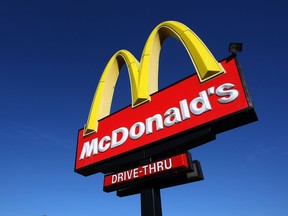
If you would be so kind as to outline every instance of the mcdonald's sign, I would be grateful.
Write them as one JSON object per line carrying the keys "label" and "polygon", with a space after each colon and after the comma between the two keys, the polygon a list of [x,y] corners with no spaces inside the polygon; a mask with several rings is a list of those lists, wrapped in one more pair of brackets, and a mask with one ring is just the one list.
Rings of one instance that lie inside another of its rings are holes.
{"label": "mcdonald's sign", "polygon": [[[195,147],[215,139],[215,135],[228,130],[258,120],[239,66],[236,56],[232,55],[219,62],[213,56],[200,38],[184,24],[173,21],[167,21],[158,25],[152,32],[148,38],[144,48],[140,62],[127,50],[120,50],[112,56],[104,70],[95,93],[86,126],[78,131],[78,139],[75,162],[75,171],[85,176],[100,172],[107,173],[116,171],[125,166],[129,167],[148,156],[158,158],[175,154]],[[179,41],[185,48],[195,67],[196,73],[158,92],[158,63],[162,43],[168,37],[172,37]],[[126,63],[130,78],[132,101],[131,106],[110,115],[110,109],[115,85],[121,68]]]}

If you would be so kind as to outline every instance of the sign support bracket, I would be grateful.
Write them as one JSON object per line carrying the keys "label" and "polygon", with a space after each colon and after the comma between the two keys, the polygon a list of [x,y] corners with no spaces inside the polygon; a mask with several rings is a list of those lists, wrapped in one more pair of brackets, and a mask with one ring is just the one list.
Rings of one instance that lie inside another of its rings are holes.
{"label": "sign support bracket", "polygon": [[162,216],[162,211],[161,200],[160,189],[158,188],[150,188],[146,189],[145,188],[142,192],[141,190],[141,216]]}

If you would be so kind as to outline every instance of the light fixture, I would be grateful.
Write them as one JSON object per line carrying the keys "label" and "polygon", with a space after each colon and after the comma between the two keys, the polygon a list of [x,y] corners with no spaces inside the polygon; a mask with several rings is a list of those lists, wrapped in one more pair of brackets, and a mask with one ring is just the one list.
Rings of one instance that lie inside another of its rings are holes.
{"label": "light fixture", "polygon": [[229,45],[229,52],[234,53],[241,52],[242,51],[243,43],[233,42],[232,41]]}

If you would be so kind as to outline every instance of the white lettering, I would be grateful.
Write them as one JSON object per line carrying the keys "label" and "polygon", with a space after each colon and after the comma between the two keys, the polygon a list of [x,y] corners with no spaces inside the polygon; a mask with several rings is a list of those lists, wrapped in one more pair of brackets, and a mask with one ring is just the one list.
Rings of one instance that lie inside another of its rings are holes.
{"label": "white lettering", "polygon": [[123,181],[125,181],[124,174],[125,173],[120,172],[122,173],[118,173],[118,182]]}
{"label": "white lettering", "polygon": [[163,165],[163,161],[158,161],[157,164],[157,169],[158,173],[159,171],[163,171],[164,169]]}
{"label": "white lettering", "polygon": [[185,100],[180,101],[180,108],[182,116],[182,119],[185,120],[191,118],[188,105],[186,98]]}
{"label": "white lettering", "polygon": [[[135,123],[131,128],[130,131],[130,135],[131,139],[137,139],[143,135],[145,131],[145,127],[144,123],[140,122]],[[136,131],[137,127],[138,129],[138,134]]]}
{"label": "white lettering", "polygon": [[138,168],[134,168],[134,169],[124,171],[124,172],[117,173],[112,175],[111,183],[113,184],[126,181],[140,177],[138,175],[139,171]]}
{"label": "white lettering", "polygon": [[133,173],[134,175],[133,176],[134,178],[138,178],[139,177],[138,174],[138,168],[136,168],[132,171],[135,171]]}
{"label": "white lettering", "polygon": [[[112,140],[111,139],[109,136],[104,136],[100,141],[98,147],[99,148],[99,152],[105,152],[110,146],[110,142],[108,142]],[[107,142],[105,146],[104,147],[104,142]]]}
{"label": "white lettering", "polygon": [[[153,116],[142,120],[133,124],[130,129],[124,127],[120,127],[112,131],[111,134],[101,137],[93,139],[84,143],[82,149],[79,160],[83,160],[99,153],[107,152],[111,148],[115,148],[124,144],[128,138],[133,141],[139,139],[143,136],[151,134],[156,131],[162,130],[167,127],[170,127],[185,120],[187,120],[200,115],[212,109],[210,100],[216,100],[217,103],[224,104],[231,103],[239,97],[239,92],[232,83],[225,83],[217,87],[212,86],[200,92],[197,97],[193,98],[190,102],[184,98],[178,102],[178,107],[172,107],[166,110],[166,112],[161,114],[157,113]],[[158,167],[150,166],[143,166],[143,171],[145,175],[149,172],[153,172],[157,167],[162,171],[162,165],[160,162]],[[163,168],[166,169],[165,166],[170,167],[171,165],[168,161],[164,161]],[[119,178],[125,178],[126,172]],[[127,173],[128,177],[130,177],[132,173]],[[138,175],[138,173],[134,172],[134,175]],[[215,101],[213,101],[215,105],[216,106]]]}
{"label": "white lettering", "polygon": [[156,167],[157,169],[156,164],[157,163],[151,163],[153,164],[149,164],[149,173],[152,174],[158,171],[157,170]]}
{"label": "white lettering", "polygon": [[112,184],[116,183],[118,179],[116,174],[113,174],[112,177]]}
{"label": "white lettering", "polygon": [[84,143],[81,154],[79,159],[82,160],[85,158],[83,157],[87,157],[87,158],[91,156],[91,155],[93,151],[93,155],[97,154],[98,152],[97,143],[98,145],[98,138],[96,138],[92,140],[91,143],[88,141]]}
{"label": "white lettering", "polygon": [[164,125],[168,127],[174,125],[174,124],[182,121],[181,118],[180,112],[178,108],[174,107],[169,109],[165,112],[164,116],[166,116],[165,120],[164,121]]}
{"label": "white lettering", "polygon": [[144,175],[147,175],[147,169],[148,165],[146,165],[142,166],[142,167],[144,171]]}
{"label": "white lettering", "polygon": [[134,170],[128,170],[127,172],[126,170],[128,180],[131,179],[133,171]]}
{"label": "white lettering", "polygon": [[[165,169],[171,169],[172,167],[172,160],[170,157],[167,163],[167,160],[164,161]],[[169,166],[168,164],[169,161]]]}
{"label": "white lettering", "polygon": [[146,134],[150,134],[153,133],[153,122],[157,123],[156,124],[156,129],[157,131],[163,129],[163,120],[161,115],[159,114],[157,114],[152,117],[146,119]]}
{"label": "white lettering", "polygon": [[170,157],[169,159],[165,159],[167,160],[160,161],[146,165],[143,165],[142,168],[144,173],[144,177],[146,175],[150,175],[155,173],[160,172],[171,169],[172,167],[172,160]]}
{"label": "white lettering", "polygon": [[[117,147],[121,145],[127,140],[128,136],[128,129],[124,127],[122,127],[117,129],[113,131],[112,130],[112,135],[111,148],[113,148]],[[119,141],[118,138],[118,134],[121,133],[122,135],[122,137]]]}
{"label": "white lettering", "polygon": [[234,89],[230,90],[231,88],[235,87],[235,85],[230,83],[226,83],[220,86],[216,89],[216,94],[219,96],[225,96],[217,100],[223,104],[232,102],[233,101],[239,96],[239,92],[238,91]]}
{"label": "white lettering", "polygon": [[[195,115],[200,115],[205,112],[212,109],[211,105],[209,101],[208,96],[206,92],[207,91],[202,91],[199,93],[199,97],[196,98],[192,100],[190,104],[190,108],[191,112]],[[198,104],[200,104],[200,107],[198,107]]]}

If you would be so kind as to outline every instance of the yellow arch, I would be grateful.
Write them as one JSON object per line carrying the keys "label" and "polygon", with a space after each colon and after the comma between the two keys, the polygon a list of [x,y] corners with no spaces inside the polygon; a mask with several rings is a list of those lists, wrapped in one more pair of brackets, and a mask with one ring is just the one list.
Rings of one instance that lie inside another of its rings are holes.
{"label": "yellow arch", "polygon": [[98,121],[99,120],[109,115],[110,113],[111,105],[115,87],[120,71],[123,65],[126,64],[128,71],[130,80],[132,100],[133,100],[133,104],[137,104],[141,102],[141,98],[137,98],[138,91],[139,69],[138,71],[139,66],[139,62],[129,51],[125,50],[120,50],[113,55],[106,66],[103,72],[97,87],[90,110],[90,111],[87,123],[85,127],[84,135],[88,135],[97,131]]}
{"label": "yellow arch", "polygon": [[[206,46],[196,34],[184,24],[174,21],[165,21],[167,22],[160,23],[152,32],[146,42],[142,55],[141,60],[140,73],[143,79],[149,79],[145,82],[149,82],[149,93],[151,94],[158,91],[158,78],[159,58],[162,44],[166,38],[170,36],[181,42],[186,49],[195,67],[200,82],[204,82],[224,72],[224,70],[222,67],[214,57]],[[146,88],[143,86],[139,86],[139,88]]]}
{"label": "yellow arch", "polygon": [[149,100],[151,94],[158,91],[158,76],[159,58],[162,44],[167,37],[171,36],[181,42],[186,49],[195,67],[200,82],[204,82],[224,72],[224,70],[214,57],[206,46],[196,34],[186,26],[184,24],[174,21],[166,21],[156,26],[148,38],[143,51],[140,63],[137,60],[128,50],[120,50],[112,56],[104,70],[94,96],[86,126],[85,125],[84,135],[88,135],[97,131],[98,121],[99,120],[109,115],[115,86],[120,70],[124,63],[127,65],[131,86],[132,104],[133,107],[141,104]]}

